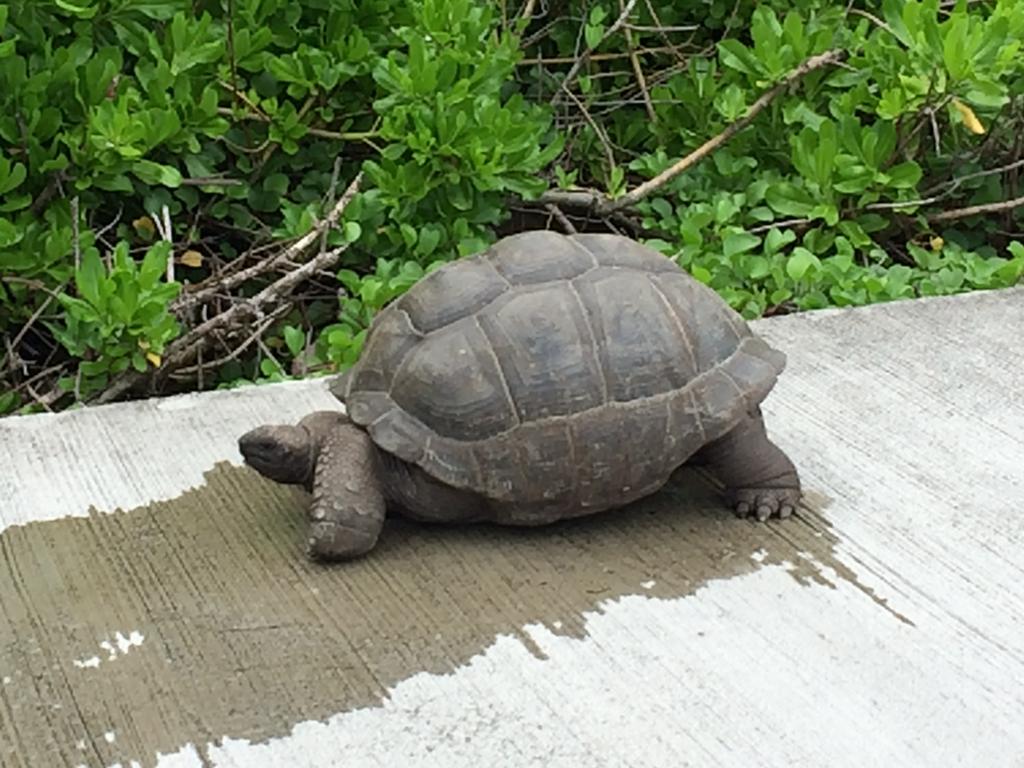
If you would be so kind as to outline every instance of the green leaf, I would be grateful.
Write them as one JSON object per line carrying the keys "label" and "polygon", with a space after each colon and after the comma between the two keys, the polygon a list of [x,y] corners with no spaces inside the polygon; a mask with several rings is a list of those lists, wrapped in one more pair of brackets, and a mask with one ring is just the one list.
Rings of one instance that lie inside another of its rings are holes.
{"label": "green leaf", "polygon": [[750,75],[759,75],[763,73],[763,68],[760,62],[748,48],[738,41],[733,39],[726,39],[717,44],[720,58],[723,65],[740,72]]}
{"label": "green leaf", "polygon": [[418,243],[415,251],[418,256],[426,257],[432,255],[440,242],[442,235],[442,230],[436,227],[428,226],[420,230]]}
{"label": "green leaf", "polygon": [[946,27],[943,42],[943,59],[947,70],[955,82],[966,77],[970,70],[969,52],[967,48],[967,28],[969,21],[966,13],[954,13]]}
{"label": "green leaf", "polygon": [[773,226],[765,236],[764,252],[769,255],[775,254],[783,247],[796,240],[796,234],[790,229],[781,230]]}
{"label": "green leaf", "polygon": [[763,278],[769,275],[771,270],[771,263],[765,256],[753,256],[749,258],[746,267],[746,272],[748,277],[755,280]]}
{"label": "green leaf", "polygon": [[89,6],[88,4],[74,4],[65,0],[55,0],[55,3],[58,7],[79,18],[86,19],[92,18],[97,13],[98,8]]}
{"label": "green leaf", "polygon": [[358,240],[362,234],[362,229],[359,223],[354,221],[346,221],[343,226],[343,236],[346,243],[352,243]]}
{"label": "green leaf", "polygon": [[81,262],[75,276],[75,282],[78,295],[95,307],[100,307],[102,302],[100,287],[101,283],[106,277],[106,271],[99,254],[95,249],[88,249],[82,256]]}
{"label": "green leaf", "polygon": [[922,176],[922,169],[915,161],[908,161],[889,168],[886,174],[889,178],[889,185],[898,189],[906,189],[915,188],[919,182]]}
{"label": "green leaf", "polygon": [[0,154],[0,195],[5,195],[20,185],[25,179],[27,174],[25,166],[21,163],[10,164]]}
{"label": "green leaf", "polygon": [[745,97],[743,90],[735,84],[730,84],[715,95],[714,102],[715,109],[727,120],[734,121],[742,117],[747,108]]}
{"label": "green leaf", "polygon": [[7,219],[0,217],[0,248],[6,248],[15,245],[23,239],[25,233],[24,230],[16,226]]}
{"label": "green leaf", "polygon": [[361,282],[360,276],[354,271],[350,269],[340,269],[337,274],[338,280],[343,284],[350,295],[355,295],[359,293]]}
{"label": "green leaf", "polygon": [[144,159],[135,161],[132,165],[131,170],[144,183],[152,185],[162,185],[173,188],[179,187],[183,180],[181,173],[176,168]]}
{"label": "green leaf", "polygon": [[304,332],[300,328],[293,326],[285,326],[283,333],[285,342],[292,356],[297,358],[301,355],[305,347],[306,340]]}
{"label": "green leaf", "polygon": [[887,24],[887,30],[892,32],[901,43],[908,48],[913,47],[915,41],[903,18],[902,10],[905,4],[902,0],[884,0],[882,5],[883,17]]}
{"label": "green leaf", "polygon": [[148,248],[139,271],[138,280],[140,289],[144,291],[151,291],[166,273],[168,261],[172,245],[166,241],[161,241]]}
{"label": "green leaf", "polygon": [[741,253],[749,251],[757,247],[761,242],[761,238],[746,232],[733,232],[726,235],[723,239],[723,250],[725,257],[730,258]]}
{"label": "green leaf", "polygon": [[263,189],[279,196],[283,196],[287,193],[289,186],[289,180],[287,175],[283,173],[274,173],[266,177],[263,182]]}
{"label": "green leaf", "polygon": [[781,182],[768,188],[765,195],[766,202],[777,212],[788,216],[801,217],[808,217],[813,211],[816,204],[805,190],[789,182]]}
{"label": "green leaf", "polygon": [[801,247],[796,247],[786,263],[786,272],[792,280],[797,281],[802,279],[812,267],[820,267],[820,260],[808,249]]}

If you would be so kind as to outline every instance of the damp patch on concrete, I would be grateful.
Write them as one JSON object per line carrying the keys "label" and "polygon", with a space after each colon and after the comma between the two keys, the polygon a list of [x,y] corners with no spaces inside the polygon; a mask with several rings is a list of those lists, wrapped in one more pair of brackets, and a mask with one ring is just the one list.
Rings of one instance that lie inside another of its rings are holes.
{"label": "damp patch on concrete", "polygon": [[294,725],[380,704],[395,685],[419,673],[450,674],[505,636],[517,637],[538,659],[545,655],[524,627],[532,624],[561,637],[584,638],[587,615],[601,612],[601,604],[630,595],[672,600],[694,594],[710,581],[736,577],[779,564],[800,584],[857,583],[853,573],[833,556],[835,539],[820,511],[826,500],[813,496],[791,521],[762,524],[734,518],[721,504],[715,489],[696,473],[684,469],[666,490],[625,510],[536,529],[426,525],[391,519],[376,550],[361,560],[330,566],[312,564],[303,555],[306,494],[268,482],[250,470],[223,463],[207,473],[205,484],[176,498],[125,511],[92,510],[89,516],[16,525],[0,534],[0,669],[6,670],[0,740],[8,746],[3,765],[156,765],[157,755],[179,754],[185,744],[214,745],[225,738],[256,743],[287,734]]}

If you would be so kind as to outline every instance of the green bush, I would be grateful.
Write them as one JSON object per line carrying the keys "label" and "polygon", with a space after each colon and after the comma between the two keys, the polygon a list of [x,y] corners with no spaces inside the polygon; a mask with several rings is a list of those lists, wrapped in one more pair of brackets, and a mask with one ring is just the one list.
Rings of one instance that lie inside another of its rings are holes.
{"label": "green bush", "polygon": [[[149,0],[16,0],[0,4],[0,335],[0,413],[46,405],[57,408],[99,395],[130,370],[159,392],[341,369],[356,360],[373,314],[437,264],[477,251],[503,234],[527,227],[558,226],[563,213],[580,229],[625,231],[659,248],[749,316],[1013,285],[1024,275],[1020,191],[1024,82],[1024,5],[1013,0],[949,4],[937,0],[862,4],[836,0],[687,0],[670,4],[634,3],[627,24],[617,23],[625,4],[611,0],[528,2],[535,15],[524,21],[522,4],[473,0]],[[175,370],[163,354],[175,340],[281,277],[283,265],[219,292],[216,282],[308,232],[360,169],[363,187],[319,248],[348,247],[331,274],[312,277],[267,323],[212,337],[203,360]],[[566,204],[555,212],[544,192],[586,189],[612,200],[664,170],[725,129],[809,57],[834,49],[846,52],[842,63],[809,71],[776,96],[747,128],[640,201],[607,217]]]}

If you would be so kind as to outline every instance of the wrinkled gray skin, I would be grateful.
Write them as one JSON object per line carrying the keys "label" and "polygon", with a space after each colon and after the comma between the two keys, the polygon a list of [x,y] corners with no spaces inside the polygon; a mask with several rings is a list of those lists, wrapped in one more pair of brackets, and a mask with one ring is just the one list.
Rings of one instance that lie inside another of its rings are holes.
{"label": "wrinkled gray skin", "polygon": [[414,519],[442,522],[475,521],[485,518],[486,502],[475,495],[443,485],[422,470],[378,449],[363,429],[351,423],[343,412],[319,411],[306,416],[296,425],[265,425],[254,429],[239,438],[239,447],[246,463],[267,478],[279,483],[301,486],[312,494],[307,552],[312,558],[322,560],[343,560],[366,553],[376,545],[388,509]]}
{"label": "wrinkled gray skin", "polygon": [[[502,518],[497,505],[482,496],[443,485],[421,469],[378,449],[363,429],[351,423],[343,412],[321,411],[308,415],[296,425],[264,425],[242,435],[238,445],[247,464],[266,477],[278,483],[300,485],[312,494],[307,552],[311,558],[328,561],[350,559],[369,552],[377,543],[388,510],[416,520],[436,522],[475,522]],[[687,463],[707,467],[726,487],[727,498],[739,517],[754,515],[762,522],[774,515],[785,519],[793,513],[801,495],[798,474],[787,456],[769,440],[759,411],[718,441],[706,445]]]}
{"label": "wrinkled gray skin", "polygon": [[621,507],[658,490],[682,464],[701,464],[718,476],[737,515],[786,518],[800,499],[800,482],[793,464],[767,436],[759,407],[785,366],[785,356],[762,341],[722,299],[660,254],[623,237],[532,232],[504,238],[479,256],[455,261],[426,277],[375,317],[358,364],[329,385],[347,412],[317,411],[293,426],[266,425],[244,435],[238,444],[247,463],[272,481],[303,486],[311,492],[309,554],[316,559],[337,560],[359,556],[375,546],[388,511],[435,523],[486,521],[528,527]]}

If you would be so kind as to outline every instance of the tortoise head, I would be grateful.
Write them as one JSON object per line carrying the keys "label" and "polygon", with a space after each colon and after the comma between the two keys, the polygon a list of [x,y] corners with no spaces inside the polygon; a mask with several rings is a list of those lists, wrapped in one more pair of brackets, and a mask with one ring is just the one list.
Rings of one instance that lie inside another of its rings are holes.
{"label": "tortoise head", "polygon": [[342,412],[320,411],[308,415],[295,425],[272,424],[259,426],[239,437],[238,446],[245,463],[270,480],[283,484],[310,485],[322,442],[332,429],[348,420]]}

